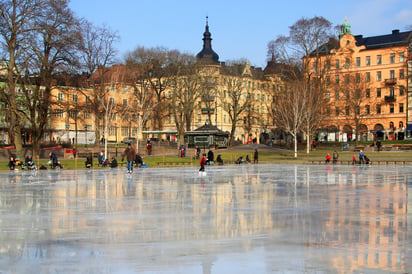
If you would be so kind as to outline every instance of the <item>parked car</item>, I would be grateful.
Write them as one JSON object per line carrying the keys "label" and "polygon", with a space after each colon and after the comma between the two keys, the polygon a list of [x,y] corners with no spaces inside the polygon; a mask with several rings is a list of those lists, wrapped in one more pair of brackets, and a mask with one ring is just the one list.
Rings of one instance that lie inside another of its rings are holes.
{"label": "parked car", "polygon": [[132,143],[130,144],[135,144],[137,141],[137,139],[133,137],[128,137],[124,138],[121,142],[125,144]]}

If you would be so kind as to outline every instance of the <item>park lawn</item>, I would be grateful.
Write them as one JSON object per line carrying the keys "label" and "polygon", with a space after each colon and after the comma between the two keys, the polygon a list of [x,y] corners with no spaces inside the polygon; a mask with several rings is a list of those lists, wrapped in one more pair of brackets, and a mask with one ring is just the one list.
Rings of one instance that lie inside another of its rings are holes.
{"label": "park lawn", "polygon": [[[307,154],[305,150],[298,150],[298,158],[294,158],[294,154],[292,150],[268,151],[259,151],[259,163],[264,164],[275,163],[273,164],[296,163],[310,163],[313,161],[321,162],[324,160],[327,153],[333,154],[333,148],[324,148],[320,149],[314,150]],[[194,159],[193,155],[182,158],[175,155],[154,155],[152,156],[145,156],[143,159],[149,168],[153,167],[172,166],[176,164],[175,166],[199,166],[200,159]],[[365,154],[369,157],[371,161],[386,161],[391,160],[408,161],[412,161],[412,150],[407,150],[403,151],[383,151],[379,152],[366,151]],[[221,151],[215,151],[215,159],[219,153],[226,164],[232,164],[242,155],[244,160],[247,154],[253,163],[253,151],[248,152],[244,152],[225,150]],[[71,159],[66,159],[60,160],[64,167],[64,169],[84,169],[85,158],[80,158],[75,160]],[[359,152],[337,150],[339,154],[339,160],[347,162],[352,161],[353,154],[358,158]],[[8,170],[7,161],[0,161],[0,170],[4,171]],[[36,162],[38,167],[42,164],[47,165],[49,159],[40,159],[40,165]],[[125,161],[122,162],[120,157],[117,158],[120,167],[125,167]],[[100,168],[97,164],[97,160],[94,160],[94,164],[93,168]],[[182,165],[178,165],[175,163],[183,163]]]}

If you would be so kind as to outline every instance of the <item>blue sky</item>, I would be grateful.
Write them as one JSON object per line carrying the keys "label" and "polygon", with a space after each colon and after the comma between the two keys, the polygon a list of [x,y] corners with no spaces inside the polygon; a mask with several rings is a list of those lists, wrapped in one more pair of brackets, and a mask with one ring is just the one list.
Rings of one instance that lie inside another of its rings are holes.
{"label": "blue sky", "polygon": [[330,0],[315,0],[311,1],[299,0],[282,1],[272,0],[233,0],[225,1],[211,0],[207,1],[181,0],[170,1],[164,0],[71,0],[70,6],[77,15],[86,19],[97,25],[106,25],[119,33],[121,40],[117,46],[120,60],[124,57],[125,53],[134,49],[138,46],[143,46],[148,48],[160,46],[196,55],[202,48],[202,40],[205,27],[205,17],[209,16],[209,25],[212,36],[212,47],[219,55],[221,61],[237,60],[243,58],[248,59],[252,65],[262,67],[266,66],[267,43],[280,35],[288,35],[289,27],[302,17],[311,18],[315,16],[323,16],[335,25],[342,24],[346,15],[352,27],[352,33],[367,36],[389,34],[394,29],[405,31],[407,26],[412,26],[412,0],[344,0],[340,1]]}

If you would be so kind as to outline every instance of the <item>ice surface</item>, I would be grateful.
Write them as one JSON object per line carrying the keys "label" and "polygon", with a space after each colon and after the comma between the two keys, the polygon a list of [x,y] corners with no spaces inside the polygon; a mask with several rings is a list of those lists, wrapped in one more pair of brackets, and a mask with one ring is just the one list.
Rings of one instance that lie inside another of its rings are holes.
{"label": "ice surface", "polygon": [[138,169],[132,174],[127,174],[124,168],[116,169],[21,171],[0,173],[0,273],[277,273],[312,272],[323,273],[371,273],[380,272],[403,273],[411,271],[412,250],[410,216],[412,180],[412,166],[276,165],[242,165],[240,166],[206,167],[207,176],[199,176],[198,167],[156,168]]}

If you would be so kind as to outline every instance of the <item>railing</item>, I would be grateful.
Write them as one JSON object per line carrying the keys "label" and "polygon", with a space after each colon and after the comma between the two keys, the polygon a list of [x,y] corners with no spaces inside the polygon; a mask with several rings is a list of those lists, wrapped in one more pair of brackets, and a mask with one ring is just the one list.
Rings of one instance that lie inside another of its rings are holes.
{"label": "railing", "polygon": [[388,79],[385,79],[385,85],[395,85],[397,82],[396,78],[392,78]]}
{"label": "railing", "polygon": [[384,100],[386,101],[384,102],[395,102],[396,101],[395,96],[391,95],[392,96],[385,96]]}

